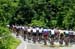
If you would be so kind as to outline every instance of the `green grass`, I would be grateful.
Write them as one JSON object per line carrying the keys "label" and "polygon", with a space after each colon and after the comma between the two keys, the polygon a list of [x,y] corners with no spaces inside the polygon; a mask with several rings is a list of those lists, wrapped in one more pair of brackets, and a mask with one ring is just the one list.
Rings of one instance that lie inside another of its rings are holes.
{"label": "green grass", "polygon": [[11,42],[9,46],[10,49],[16,49],[17,47],[21,42],[20,40],[16,39],[15,39],[12,41]]}

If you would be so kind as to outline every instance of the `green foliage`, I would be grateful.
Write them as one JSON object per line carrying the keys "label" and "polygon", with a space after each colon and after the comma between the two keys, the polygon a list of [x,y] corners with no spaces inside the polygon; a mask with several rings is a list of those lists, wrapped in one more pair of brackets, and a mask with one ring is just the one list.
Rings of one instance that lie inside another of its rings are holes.
{"label": "green foliage", "polygon": [[[75,0],[0,0],[0,49],[16,49],[13,47],[17,47],[14,45],[16,45],[20,42],[18,41],[12,37],[8,35],[10,35],[10,33],[9,28],[8,30],[5,26],[8,24],[14,24],[25,25],[29,25],[34,26],[32,25],[36,26],[51,27],[57,27],[67,29],[75,29]],[[4,27],[1,27],[2,26]]]}
{"label": "green foliage", "polygon": [[[0,25],[12,24],[16,24],[14,23],[19,24],[26,25],[35,23],[33,24],[39,25],[37,26],[40,26],[42,24],[44,24],[42,26],[46,26],[51,27],[56,26],[62,28],[70,28],[68,29],[73,28],[75,27],[74,24],[75,26],[75,13],[74,15],[75,11],[75,0],[0,0]],[[43,23],[37,22],[38,23],[37,24],[36,23],[37,20],[38,21],[39,20],[39,21],[43,21],[41,22]],[[35,21],[34,20],[36,20],[36,21]]]}
{"label": "green foliage", "polygon": [[21,41],[11,36],[10,32],[8,28],[2,27],[0,25],[0,49],[16,49],[16,48],[20,42]]}
{"label": "green foliage", "polygon": [[34,20],[30,23],[33,23],[29,25],[35,26],[44,27],[45,25],[45,23],[43,21],[39,20]]}
{"label": "green foliage", "polygon": [[0,25],[0,37],[8,36],[10,33],[9,29],[4,27],[1,27]]}

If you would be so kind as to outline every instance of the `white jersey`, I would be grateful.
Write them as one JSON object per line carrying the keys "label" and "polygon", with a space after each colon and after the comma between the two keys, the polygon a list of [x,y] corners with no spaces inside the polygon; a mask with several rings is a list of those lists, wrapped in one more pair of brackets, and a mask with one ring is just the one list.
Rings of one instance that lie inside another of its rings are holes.
{"label": "white jersey", "polygon": [[66,30],[65,33],[68,34],[69,34],[69,31]]}
{"label": "white jersey", "polygon": [[64,33],[64,30],[59,30],[60,33]]}
{"label": "white jersey", "polygon": [[21,28],[24,29],[24,27]]}
{"label": "white jersey", "polygon": [[16,26],[17,29],[19,29],[19,26]]}
{"label": "white jersey", "polygon": [[74,30],[73,35],[75,35],[75,31]]}
{"label": "white jersey", "polygon": [[45,30],[45,32],[49,30],[47,29],[43,29],[44,32]]}
{"label": "white jersey", "polygon": [[73,35],[74,31],[69,31],[69,35]]}
{"label": "white jersey", "polygon": [[22,29],[25,30],[25,27],[22,26]]}
{"label": "white jersey", "polygon": [[33,28],[32,31],[33,29],[33,33],[36,33],[36,29]]}
{"label": "white jersey", "polygon": [[39,30],[38,26],[36,29],[37,30]]}
{"label": "white jersey", "polygon": [[48,29],[48,31],[51,31],[51,29]]}
{"label": "white jersey", "polygon": [[54,35],[55,34],[53,29],[52,31],[51,29],[51,35]]}
{"label": "white jersey", "polygon": [[30,27],[29,29],[27,29],[28,32],[32,32],[31,31]]}
{"label": "white jersey", "polygon": [[39,28],[39,33],[42,33],[43,29],[42,27],[40,30]]}

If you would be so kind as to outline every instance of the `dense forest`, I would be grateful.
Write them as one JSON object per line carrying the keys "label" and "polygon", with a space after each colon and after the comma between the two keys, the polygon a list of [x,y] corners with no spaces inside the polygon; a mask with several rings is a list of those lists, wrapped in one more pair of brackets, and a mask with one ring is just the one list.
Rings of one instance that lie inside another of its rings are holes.
{"label": "dense forest", "polygon": [[[11,49],[10,47],[13,47],[11,46],[13,42],[14,43],[17,43],[15,42],[19,43],[19,41],[17,42],[18,41],[14,38],[8,35],[10,34],[9,31],[10,33],[9,28],[8,30],[5,26],[8,24],[12,24],[25,25],[35,26],[46,27],[52,28],[53,27],[57,27],[67,29],[75,29],[75,0],[0,0],[0,42],[0,49]],[[3,38],[1,38],[1,37],[5,37]],[[13,40],[14,39],[16,40]],[[13,49],[15,48],[12,48]]]}
{"label": "dense forest", "polygon": [[75,11],[75,0],[0,0],[0,23],[1,25],[5,24],[3,25],[8,24],[14,24],[25,25],[29,25],[34,26],[32,25],[36,26],[49,27],[57,27],[66,29],[70,29],[70,28],[74,29],[75,21],[74,23],[75,19],[75,13],[74,15]]}

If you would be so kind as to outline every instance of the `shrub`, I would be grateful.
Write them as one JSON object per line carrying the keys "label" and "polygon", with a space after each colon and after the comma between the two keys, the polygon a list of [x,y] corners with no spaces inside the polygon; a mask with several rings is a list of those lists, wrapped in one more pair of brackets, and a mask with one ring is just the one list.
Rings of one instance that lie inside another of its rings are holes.
{"label": "shrub", "polygon": [[11,34],[8,28],[4,27],[1,27],[0,25],[0,49],[16,49],[16,48],[19,44],[20,42],[21,41],[11,36]]}

